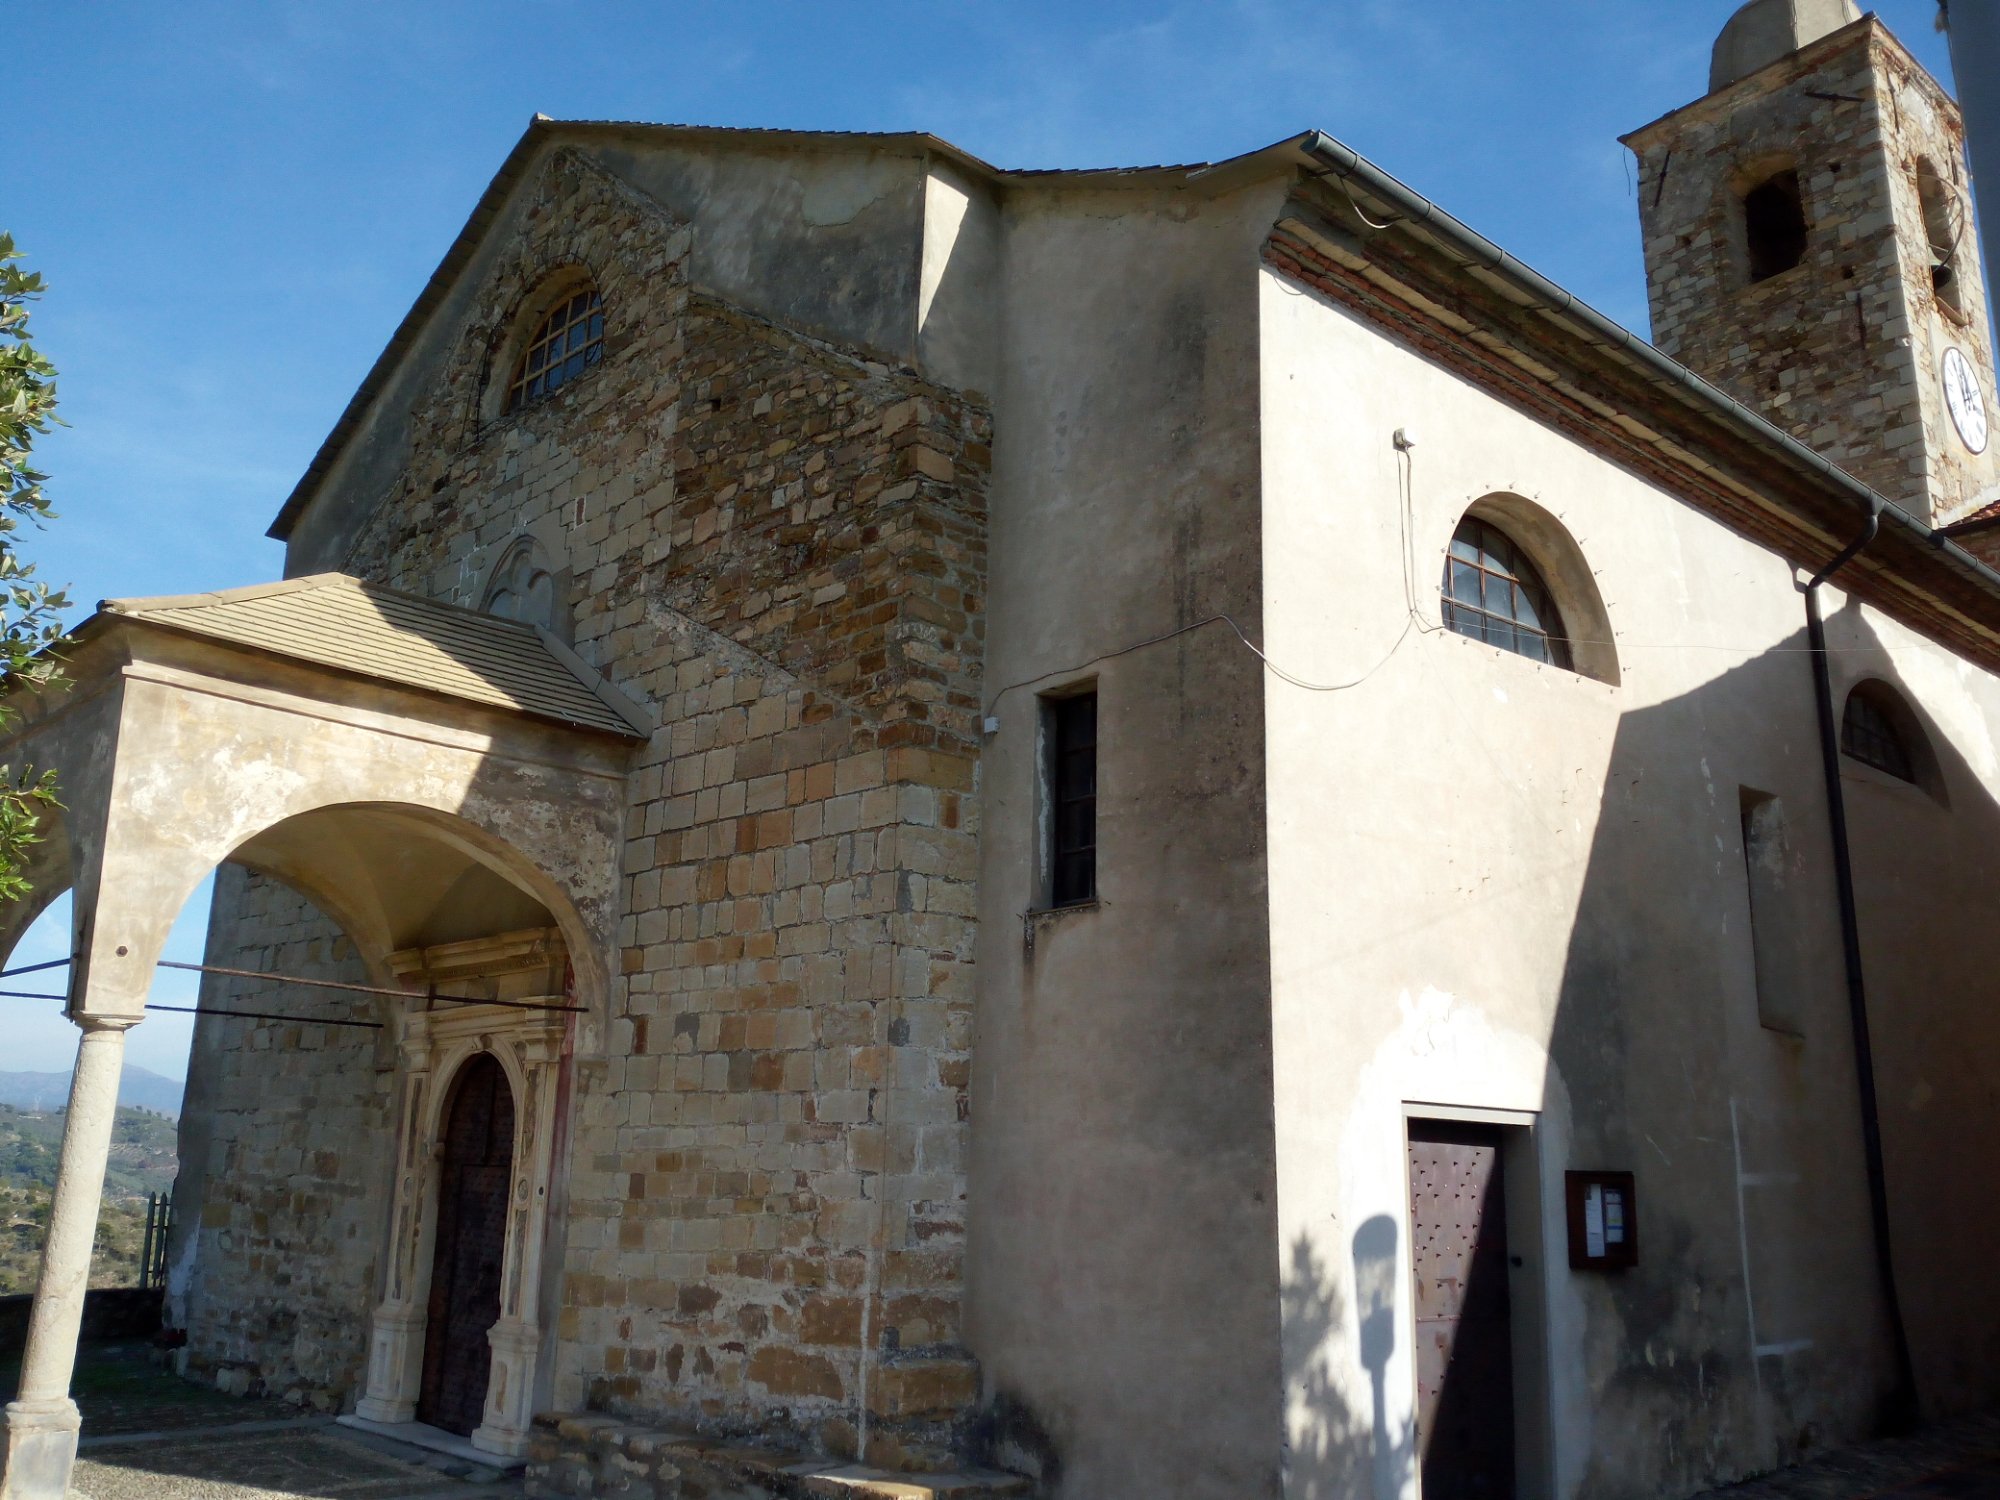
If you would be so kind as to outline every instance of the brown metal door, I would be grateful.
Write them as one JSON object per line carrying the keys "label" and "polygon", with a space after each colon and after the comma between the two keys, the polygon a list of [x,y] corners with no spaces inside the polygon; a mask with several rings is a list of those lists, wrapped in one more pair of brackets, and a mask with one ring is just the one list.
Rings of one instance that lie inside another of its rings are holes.
{"label": "brown metal door", "polygon": [[490,1055],[481,1054],[464,1065],[454,1083],[444,1122],[437,1221],[418,1419],[448,1432],[469,1435],[482,1421],[490,1370],[489,1331],[498,1318],[514,1123],[513,1095],[502,1068]]}
{"label": "brown metal door", "polygon": [[1500,1128],[1450,1122],[1412,1121],[1408,1131],[1416,1339],[1417,1437],[1423,1500],[1511,1500],[1515,1493],[1513,1371]]}

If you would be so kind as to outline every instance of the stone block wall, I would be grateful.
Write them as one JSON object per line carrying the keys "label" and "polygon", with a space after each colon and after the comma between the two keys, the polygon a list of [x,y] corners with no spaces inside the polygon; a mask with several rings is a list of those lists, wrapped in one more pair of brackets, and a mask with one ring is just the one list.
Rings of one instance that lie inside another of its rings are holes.
{"label": "stone block wall", "polygon": [[[623,925],[601,1055],[576,1058],[566,1171],[568,1201],[554,1402],[785,1442],[902,1467],[938,1461],[979,1394],[960,1328],[977,823],[976,766],[990,420],[983,406],[862,351],[833,347],[687,286],[688,230],[582,156],[564,153],[545,164],[435,385],[417,402],[408,463],[352,544],[347,570],[377,582],[477,606],[496,560],[528,539],[566,586],[559,632],[660,722],[631,770]],[[546,281],[582,268],[605,297],[606,358],[553,398],[507,416],[491,398]],[[245,1328],[237,1343],[264,1360],[287,1356]],[[256,1199],[231,1160],[223,1201]]]}
{"label": "stone block wall", "polygon": [[[342,1410],[359,1386],[367,1353],[367,1316],[373,1304],[389,1163],[391,1059],[378,1031],[352,1027],[214,1017],[198,1022],[182,1128],[182,1176],[176,1194],[166,1322],[186,1330],[185,1369],[234,1392],[279,1395],[324,1410]],[[208,963],[366,983],[369,979],[346,936],[303,897],[276,882],[227,865],[218,873]],[[206,974],[198,1002],[202,1007],[377,1020],[367,998]]]}
{"label": "stone block wall", "polygon": [[[1654,343],[1917,516],[1942,525],[1993,498],[2000,476],[1993,446],[1975,456],[1956,438],[1943,402],[1937,367],[1946,346],[1961,347],[1994,399],[1984,288],[1971,229],[1961,124],[1954,104],[1888,33],[1873,21],[1855,26],[1626,138],[1635,153]],[[1750,279],[1741,194],[1783,167],[1797,170],[1808,230],[1801,264],[1757,282]],[[1931,285],[1931,254],[1917,187],[1918,161],[1933,163],[1966,225],[1957,262],[1963,310],[1948,307]]]}

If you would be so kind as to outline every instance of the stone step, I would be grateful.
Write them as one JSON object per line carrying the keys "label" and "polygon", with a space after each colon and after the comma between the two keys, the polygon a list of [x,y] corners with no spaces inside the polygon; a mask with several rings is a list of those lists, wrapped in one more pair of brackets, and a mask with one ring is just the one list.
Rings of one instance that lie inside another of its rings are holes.
{"label": "stone step", "polygon": [[646,1427],[599,1414],[545,1414],[535,1419],[525,1494],[550,1500],[577,1500],[581,1497],[648,1496],[663,1500],[847,1500],[1034,1500],[1034,1484],[1022,1476],[998,1471],[970,1469],[950,1472],[900,1473],[793,1452],[742,1446],[668,1429]]}

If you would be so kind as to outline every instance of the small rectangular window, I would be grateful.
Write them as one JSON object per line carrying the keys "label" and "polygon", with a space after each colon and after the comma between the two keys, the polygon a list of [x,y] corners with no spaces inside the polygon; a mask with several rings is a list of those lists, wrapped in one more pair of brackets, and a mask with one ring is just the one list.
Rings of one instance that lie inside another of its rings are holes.
{"label": "small rectangular window", "polygon": [[1765,1028],[1797,1035],[1804,1034],[1800,1014],[1801,967],[1785,898],[1789,860],[1782,804],[1777,797],[1746,787],[1738,789],[1759,1021]]}
{"label": "small rectangular window", "polygon": [[1096,900],[1095,813],[1097,771],[1097,694],[1093,691],[1044,699],[1046,841],[1049,905],[1059,907],[1088,903]]}

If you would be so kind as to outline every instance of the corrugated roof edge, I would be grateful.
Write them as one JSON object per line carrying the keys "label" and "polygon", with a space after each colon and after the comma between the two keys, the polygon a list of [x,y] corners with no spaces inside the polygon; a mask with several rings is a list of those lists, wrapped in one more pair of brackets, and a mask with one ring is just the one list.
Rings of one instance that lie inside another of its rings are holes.
{"label": "corrugated roof edge", "polygon": [[465,223],[331,429],[266,532],[269,537],[283,542],[337,459],[358,423],[465,263],[534,156],[548,138],[559,134],[584,135],[594,132],[644,132],[733,140],[762,138],[801,145],[903,144],[916,151],[933,154],[991,182],[1038,181],[1065,178],[1130,180],[1151,173],[1187,175],[1249,160],[1296,145],[1299,136],[1218,163],[1082,169],[1001,169],[939,137],[923,132],[844,132],[662,124],[646,122],[558,120],[537,113],[486,187]]}
{"label": "corrugated roof edge", "polygon": [[[648,738],[657,726],[647,709],[609,681],[556,636],[541,627],[376,584],[337,571],[205,593],[99,600],[97,614],[150,623],[173,630],[175,622],[164,618],[176,612],[341,586],[373,597],[398,600],[433,612],[472,617],[485,629],[532,637],[638,739]],[[90,628],[90,619],[77,628],[79,633]]]}

